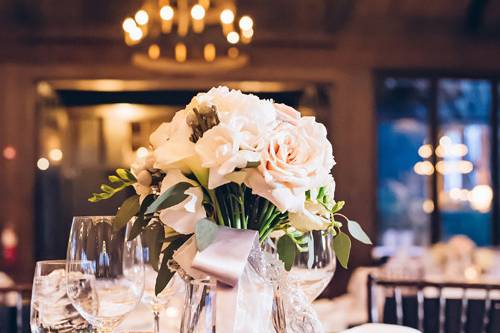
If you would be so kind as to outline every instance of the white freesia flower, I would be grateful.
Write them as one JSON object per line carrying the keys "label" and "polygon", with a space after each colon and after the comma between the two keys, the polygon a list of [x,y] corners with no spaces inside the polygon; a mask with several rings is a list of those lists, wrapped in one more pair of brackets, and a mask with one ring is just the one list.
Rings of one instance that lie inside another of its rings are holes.
{"label": "white freesia flower", "polygon": [[187,109],[197,108],[202,109],[213,104],[216,108],[220,123],[204,133],[202,138],[195,144],[195,150],[202,162],[201,166],[209,169],[209,176],[208,187],[212,189],[230,182],[236,169],[245,168],[249,162],[257,162],[260,158],[260,152],[263,148],[269,134],[276,125],[276,111],[271,101],[261,100],[253,95],[247,95],[235,90],[230,90],[226,87],[212,88],[208,93],[198,94],[187,107]]}
{"label": "white freesia flower", "polygon": [[140,202],[149,194],[151,193],[151,188],[152,178],[150,170],[154,168],[155,158],[153,152],[148,150],[148,154],[144,156],[139,157],[135,160],[131,166],[131,172],[136,178],[138,182],[133,185],[136,192],[140,197]]}
{"label": "white freesia flower", "polygon": [[300,212],[290,212],[288,216],[290,224],[298,230],[304,232],[315,230],[325,230],[330,224],[330,213],[320,203],[316,203],[309,201],[307,201],[304,206],[304,210]]}
{"label": "white freesia flower", "polygon": [[330,171],[335,163],[332,152],[332,147],[326,136],[326,128],[321,124],[316,122],[314,117],[302,117],[298,122],[296,126],[287,122],[282,123],[274,130],[261,154],[260,165],[256,168],[248,171],[247,185],[252,188],[254,194],[264,197],[276,205],[280,211],[299,212],[304,211],[305,192],[326,185],[331,179]]}
{"label": "white freesia flower", "polygon": [[176,113],[171,122],[164,123],[154,132],[150,135],[150,142],[153,147],[156,160],[155,167],[166,171],[179,168],[186,172],[189,172],[184,160],[188,159],[194,155],[194,144],[190,139],[193,130],[187,125],[186,120],[187,110],[181,110]]}
{"label": "white freesia flower", "polygon": [[202,218],[206,217],[206,213],[202,203],[203,201],[203,192],[199,184],[183,175],[181,171],[176,169],[168,171],[161,185],[161,193],[163,193],[173,186],[184,181],[191,184],[194,186],[184,191],[188,196],[184,201],[174,206],[165,209],[160,212],[160,220],[165,224],[180,233],[187,234],[194,233],[196,224]]}

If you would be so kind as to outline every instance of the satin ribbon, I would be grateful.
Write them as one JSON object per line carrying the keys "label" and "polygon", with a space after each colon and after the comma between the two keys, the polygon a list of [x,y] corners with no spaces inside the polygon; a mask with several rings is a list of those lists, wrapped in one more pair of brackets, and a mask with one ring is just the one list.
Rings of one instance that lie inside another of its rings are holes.
{"label": "satin ribbon", "polygon": [[195,279],[202,279],[208,276],[216,280],[216,321],[217,333],[234,333],[234,328],[236,313],[238,294],[238,283],[240,278],[243,273],[251,251],[254,246],[258,246],[258,232],[251,230],[247,230],[219,227],[213,242],[205,249],[201,252],[197,250],[195,235],[189,239],[174,253],[173,257],[183,270]]}

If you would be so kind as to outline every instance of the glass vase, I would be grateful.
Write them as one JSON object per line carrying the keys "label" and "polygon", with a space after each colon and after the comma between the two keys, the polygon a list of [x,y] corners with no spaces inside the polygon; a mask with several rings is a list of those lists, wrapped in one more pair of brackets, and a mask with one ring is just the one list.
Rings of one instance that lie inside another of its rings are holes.
{"label": "glass vase", "polygon": [[186,291],[184,307],[181,323],[180,333],[216,333],[216,319],[215,315],[216,309],[215,305],[216,297],[216,283],[209,280],[186,280]]}

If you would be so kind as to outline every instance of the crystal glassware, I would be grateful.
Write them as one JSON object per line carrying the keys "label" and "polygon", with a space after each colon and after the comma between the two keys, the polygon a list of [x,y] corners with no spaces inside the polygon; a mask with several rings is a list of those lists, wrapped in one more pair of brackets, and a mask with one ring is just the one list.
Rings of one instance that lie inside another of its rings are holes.
{"label": "crystal glassware", "polygon": [[308,300],[311,302],[319,296],[328,285],[333,277],[336,267],[336,259],[332,245],[332,234],[322,231],[312,231],[308,233],[308,251],[297,253],[293,266],[289,273],[289,278],[299,286],[303,291]]}
{"label": "crystal glassware", "polygon": [[141,299],[144,287],[144,274],[143,251],[140,237],[127,241],[126,227],[114,231],[113,224],[114,217],[104,216],[84,217],[74,217],[69,239],[66,266],[67,292],[73,305],[83,317],[89,321],[99,332],[112,332],[119,324],[127,314],[134,310]]}
{"label": "crystal glassware", "polygon": [[50,332],[64,333],[65,332],[75,332],[82,333],[91,332],[91,327],[72,305],[66,291],[66,276],[65,271],[66,261],[62,260],[37,261],[33,283],[30,319],[31,332],[35,333]]}
{"label": "crystal glassware", "polygon": [[[183,288],[181,280],[174,276],[163,291],[157,296],[155,292],[155,286],[159,268],[161,261],[161,254],[155,252],[156,244],[150,244],[149,239],[155,242],[157,238],[152,234],[158,231],[154,230],[151,230],[147,229],[137,238],[141,238],[141,242],[143,247],[143,257],[145,273],[145,281],[144,290],[142,298],[142,303],[146,305],[153,312],[154,328],[153,333],[159,333],[160,321],[160,314],[167,306],[170,300],[179,290]],[[127,225],[127,234],[130,234],[134,223],[134,218]]]}

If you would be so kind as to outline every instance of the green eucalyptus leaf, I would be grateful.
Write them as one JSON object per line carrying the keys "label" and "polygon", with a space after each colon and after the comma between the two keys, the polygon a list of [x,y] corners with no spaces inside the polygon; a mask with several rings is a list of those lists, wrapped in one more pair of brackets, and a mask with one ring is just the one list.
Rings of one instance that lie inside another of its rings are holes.
{"label": "green eucalyptus leaf", "polygon": [[120,207],[117,213],[113,223],[113,229],[116,231],[126,226],[126,225],[130,220],[133,217],[139,212],[139,195],[133,195],[125,200]]}
{"label": "green eucalyptus leaf", "polygon": [[292,238],[288,235],[284,235],[278,240],[277,245],[277,249],[280,261],[283,261],[286,271],[290,271],[294,263],[296,255],[297,248],[295,243]]}
{"label": "green eucalyptus leaf", "polygon": [[204,250],[214,241],[219,227],[216,223],[208,219],[204,218],[197,222],[195,229],[195,234],[197,247],[200,252]]}
{"label": "green eucalyptus leaf", "polygon": [[348,235],[339,231],[339,232],[333,239],[333,247],[337,258],[342,267],[346,268],[347,270],[350,253],[351,247],[351,241]]}
{"label": "green eucalyptus leaf", "polygon": [[115,170],[116,174],[122,179],[125,180],[129,180],[128,178],[128,174],[126,169],[120,168],[119,168]]}
{"label": "green eucalyptus leaf", "polygon": [[114,175],[110,175],[109,177],[108,175],[108,179],[111,183],[115,183],[122,182],[122,180],[118,177]]}
{"label": "green eucalyptus leaf", "polygon": [[345,205],[345,201],[337,201],[334,205],[332,209],[331,208],[331,213],[336,213],[343,209],[343,208]]}
{"label": "green eucalyptus leaf", "polygon": [[184,193],[186,190],[193,186],[189,183],[185,182],[181,182],[171,187],[157,198],[147,209],[145,214],[152,214],[160,210],[168,208],[176,205],[180,203],[186,199],[188,195]]}
{"label": "green eucalyptus leaf", "polygon": [[168,260],[172,259],[174,252],[188,239],[185,237],[179,237],[171,242],[163,252],[163,256],[161,264],[159,269],[158,274],[155,285],[155,294],[157,295],[161,293],[168,284],[171,279],[175,273],[170,270],[168,266]]}
{"label": "green eucalyptus leaf", "polygon": [[147,196],[146,196],[141,204],[138,216],[135,221],[129,234],[129,240],[131,240],[138,236],[148,224],[151,219],[151,217],[149,217],[149,218],[145,216],[145,212],[148,206],[155,200],[155,196],[151,194]]}
{"label": "green eucalyptus leaf", "polygon": [[159,268],[159,259],[160,255],[163,245],[165,236],[163,224],[159,223],[155,223],[148,227],[144,230],[142,239],[144,243],[144,246],[148,248],[149,264],[157,272]]}
{"label": "green eucalyptus leaf", "polygon": [[115,189],[110,186],[105,184],[102,184],[100,187],[101,190],[106,193],[112,193],[114,190]]}
{"label": "green eucalyptus leaf", "polygon": [[357,222],[352,220],[349,220],[347,224],[348,224],[348,230],[352,237],[365,244],[369,245],[373,244],[372,243],[368,236]]}

